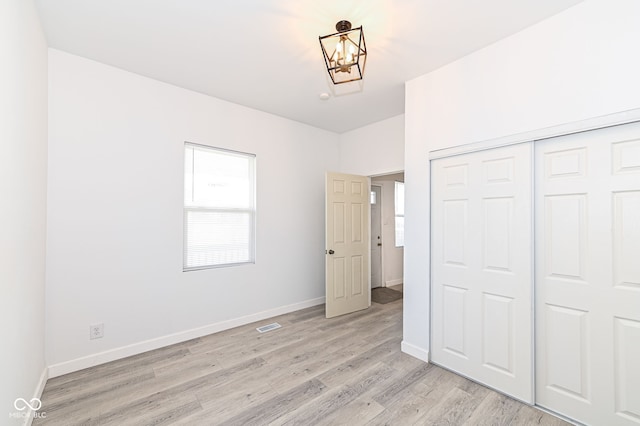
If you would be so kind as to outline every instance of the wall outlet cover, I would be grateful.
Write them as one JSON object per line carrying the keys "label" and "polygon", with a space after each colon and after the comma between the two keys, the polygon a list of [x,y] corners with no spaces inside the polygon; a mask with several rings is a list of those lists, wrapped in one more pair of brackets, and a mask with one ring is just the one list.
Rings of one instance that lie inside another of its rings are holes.
{"label": "wall outlet cover", "polygon": [[101,323],[100,324],[96,324],[90,325],[90,340],[101,338],[104,336],[104,325],[105,324]]}

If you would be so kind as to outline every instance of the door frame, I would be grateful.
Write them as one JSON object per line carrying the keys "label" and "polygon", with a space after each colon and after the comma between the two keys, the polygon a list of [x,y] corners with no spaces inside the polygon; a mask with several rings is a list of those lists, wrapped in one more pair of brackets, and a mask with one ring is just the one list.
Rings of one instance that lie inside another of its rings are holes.
{"label": "door frame", "polygon": [[[372,191],[374,186],[380,188],[380,199],[376,201],[378,201],[379,207],[380,221],[380,225],[379,234],[381,238],[381,242],[383,245],[380,249],[380,277],[381,281],[380,283],[380,287],[386,287],[386,283],[384,279],[384,241],[383,228],[384,196],[384,189],[383,185],[371,182],[370,187],[370,191]],[[373,286],[372,276],[373,266],[373,257],[370,252],[370,267],[371,271],[370,278],[370,285]],[[371,245],[373,242],[373,234],[370,235]],[[373,217],[374,216],[370,215],[370,222],[373,223]]]}
{"label": "door frame", "polygon": [[559,125],[512,135],[493,139],[487,140],[446,148],[429,151],[428,156],[428,161],[440,158],[456,155],[527,142],[535,142],[539,140],[548,139],[567,135],[637,122],[640,122],[640,108],[636,109]]}

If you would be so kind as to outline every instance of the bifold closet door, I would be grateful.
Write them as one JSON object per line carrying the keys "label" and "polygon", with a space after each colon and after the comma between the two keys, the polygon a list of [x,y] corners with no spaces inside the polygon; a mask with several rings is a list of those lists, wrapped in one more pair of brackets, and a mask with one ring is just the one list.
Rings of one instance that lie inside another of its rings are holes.
{"label": "bifold closet door", "polygon": [[536,376],[536,404],[591,425],[640,425],[640,124],[631,124],[556,138],[536,143]]}
{"label": "bifold closet door", "polygon": [[439,159],[431,161],[432,297],[432,328],[431,361],[526,402],[533,402],[533,353],[532,259],[533,255],[532,204],[532,144],[527,143]]}

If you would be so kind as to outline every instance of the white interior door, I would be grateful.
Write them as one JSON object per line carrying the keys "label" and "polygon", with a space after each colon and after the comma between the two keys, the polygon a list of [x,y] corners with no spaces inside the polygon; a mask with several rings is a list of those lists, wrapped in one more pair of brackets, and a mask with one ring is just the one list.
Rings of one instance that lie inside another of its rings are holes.
{"label": "white interior door", "polygon": [[536,143],[536,373],[536,403],[584,423],[596,425],[640,425],[640,123],[556,138]]}
{"label": "white interior door", "polygon": [[369,177],[334,173],[327,173],[326,178],[326,317],[328,318],[368,308],[370,304],[371,291],[370,286],[370,233],[370,186]]}
{"label": "white interior door", "polygon": [[526,402],[533,402],[532,256],[532,144],[521,144],[435,160],[431,163],[432,271],[432,326],[431,361]]}
{"label": "white interior door", "polygon": [[372,195],[371,202],[371,288],[381,287],[383,279],[382,278],[383,274],[382,259],[382,187],[377,185],[371,185],[371,191]]}

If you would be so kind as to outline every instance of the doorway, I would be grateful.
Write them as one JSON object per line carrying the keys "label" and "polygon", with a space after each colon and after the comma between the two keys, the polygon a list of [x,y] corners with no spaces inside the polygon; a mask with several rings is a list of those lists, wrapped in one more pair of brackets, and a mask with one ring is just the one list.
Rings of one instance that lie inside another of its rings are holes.
{"label": "doorway", "polygon": [[[403,277],[403,261],[404,257],[403,236],[404,224],[403,220],[404,206],[403,196],[398,201],[398,184],[404,185],[404,172],[371,177],[371,288],[386,287],[392,287],[396,290],[402,291]],[[375,196],[376,202],[372,202]],[[379,220],[375,217],[379,215]]]}
{"label": "doorway", "polygon": [[383,287],[382,279],[383,275],[382,252],[382,210],[381,206],[382,202],[382,186],[377,184],[372,184],[371,187],[371,258],[371,288]]}

